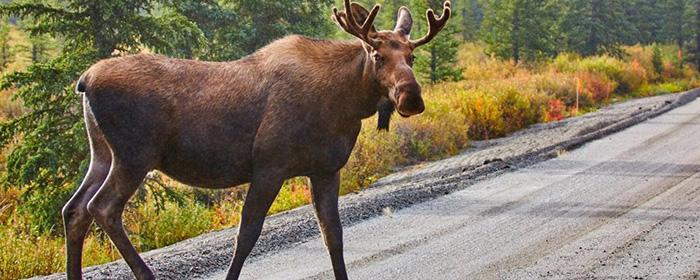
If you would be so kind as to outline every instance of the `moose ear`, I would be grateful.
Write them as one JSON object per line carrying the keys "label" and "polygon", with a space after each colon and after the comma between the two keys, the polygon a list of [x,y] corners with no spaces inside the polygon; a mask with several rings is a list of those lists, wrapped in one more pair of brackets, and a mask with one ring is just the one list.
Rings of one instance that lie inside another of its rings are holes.
{"label": "moose ear", "polygon": [[397,23],[395,28],[394,31],[396,32],[400,32],[407,36],[410,35],[411,29],[412,29],[413,21],[412,16],[409,10],[409,9],[404,6],[402,6],[399,10],[397,19]]}
{"label": "moose ear", "polygon": [[[370,12],[360,4],[352,1],[351,5],[353,13],[356,19],[358,25],[363,25],[363,24],[369,16]],[[377,32],[375,27],[373,24],[370,29],[369,34],[371,35]]]}

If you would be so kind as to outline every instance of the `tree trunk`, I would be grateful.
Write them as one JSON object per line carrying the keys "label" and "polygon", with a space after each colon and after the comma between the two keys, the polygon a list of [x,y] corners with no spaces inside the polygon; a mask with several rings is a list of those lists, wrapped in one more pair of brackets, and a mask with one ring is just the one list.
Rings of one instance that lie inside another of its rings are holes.
{"label": "tree trunk", "polygon": [[471,36],[470,35],[470,30],[467,30],[470,26],[468,21],[470,20],[469,15],[467,11],[468,7],[463,7],[462,10],[462,14],[463,28],[462,33],[463,41],[467,42],[472,40]]}
{"label": "tree trunk", "polygon": [[520,24],[519,3],[516,2],[513,12],[512,21],[511,39],[512,49],[512,57],[515,63],[519,63],[521,57],[520,56]]}
{"label": "tree trunk", "polygon": [[700,67],[700,1],[695,1],[695,9],[696,13],[695,18],[696,22],[695,23],[695,56],[694,58],[696,67]]}
{"label": "tree trunk", "polygon": [[431,82],[433,84],[437,82],[437,55],[436,48],[435,46],[431,46],[431,61],[430,65],[431,71],[431,78],[430,76]]}
{"label": "tree trunk", "polygon": [[32,44],[31,57],[33,63],[39,62],[38,61],[38,55],[37,44]]}

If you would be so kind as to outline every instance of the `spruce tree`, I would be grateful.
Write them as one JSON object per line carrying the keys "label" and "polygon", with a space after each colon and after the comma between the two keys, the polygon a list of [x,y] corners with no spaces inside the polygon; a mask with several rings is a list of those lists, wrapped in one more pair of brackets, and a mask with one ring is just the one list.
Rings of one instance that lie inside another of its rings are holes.
{"label": "spruce tree", "polygon": [[86,137],[83,123],[80,97],[74,91],[74,83],[82,72],[97,60],[121,53],[135,53],[146,47],[154,51],[174,56],[184,56],[184,52],[177,47],[186,42],[195,49],[203,40],[200,30],[183,15],[170,11],[158,16],[154,15],[155,8],[169,1],[105,0],[69,0],[57,5],[49,3],[11,3],[0,6],[0,15],[32,18],[33,24],[25,27],[34,36],[46,35],[65,38],[62,52],[56,57],[45,62],[35,62],[23,71],[6,75],[1,82],[2,89],[16,89],[14,98],[20,99],[27,109],[25,114],[0,124],[0,146],[11,149],[6,162],[7,167],[3,182],[5,186],[13,186],[25,189],[21,208],[31,215],[34,230],[43,232],[59,228],[54,225],[60,224],[60,209],[73,189],[78,185],[87,165],[88,157]]}
{"label": "spruce tree", "polygon": [[555,1],[519,0],[487,0],[486,10],[481,30],[481,37],[487,45],[487,52],[501,58],[512,59],[517,63],[521,61],[534,61],[541,58],[550,57],[557,53],[557,27],[555,19]]}
{"label": "spruce tree", "polygon": [[629,21],[630,25],[630,29],[627,31],[630,35],[624,43],[629,44],[639,43],[644,45],[648,45],[657,42],[661,42],[665,40],[662,37],[662,31],[664,24],[666,8],[665,3],[669,0],[631,0],[633,1],[628,1],[625,7],[626,11],[625,15]]}
{"label": "spruce tree", "polygon": [[658,42],[671,42],[676,44],[681,50],[685,47],[686,43],[692,40],[692,4],[690,0],[665,0],[663,4],[663,24],[661,30],[661,34]]}
{"label": "spruce tree", "polygon": [[323,37],[337,30],[329,19],[329,10],[334,0],[311,0],[295,1],[291,0],[277,1],[239,0],[233,5],[233,9],[238,15],[238,25],[242,27],[238,32],[244,33],[243,40],[237,43],[246,53],[251,53],[264,46],[274,40],[288,34],[300,34]]}
{"label": "spruce tree", "polygon": [[[457,53],[460,43],[456,36],[459,32],[459,22],[451,18],[440,34],[433,39],[430,43],[416,50],[415,54],[417,58],[414,66],[420,80],[432,83],[447,80],[460,80],[462,77],[462,70],[457,65]],[[413,12],[414,24],[410,37],[418,38],[427,33],[428,27],[425,11],[429,8],[431,8],[441,15],[442,11],[443,0],[413,0],[410,7]]]}
{"label": "spruce tree", "polygon": [[407,6],[411,5],[405,1],[401,0],[382,0],[380,1],[368,1],[366,7],[371,8],[375,2],[381,4],[381,12],[376,22],[377,29],[392,30],[395,26],[397,21],[398,11],[401,6]]}
{"label": "spruce tree", "polygon": [[620,56],[622,52],[619,46],[626,42],[633,40],[634,27],[628,20],[625,8],[628,3],[622,0],[563,0],[563,19],[560,27],[567,50],[586,55],[591,55],[605,53]]}
{"label": "spruce tree", "polygon": [[461,21],[462,29],[461,35],[463,40],[468,42],[476,40],[483,20],[484,12],[482,7],[478,0],[462,0],[458,2],[462,5],[457,7],[458,9]]}
{"label": "spruce tree", "polygon": [[173,2],[173,7],[163,7],[164,10],[174,10],[176,13],[181,14],[191,21],[196,24],[206,38],[206,47],[193,49],[189,42],[181,42],[183,46],[178,46],[188,59],[196,57],[205,60],[222,61],[233,60],[242,57],[248,53],[241,48],[240,42],[244,41],[247,33],[246,28],[240,24],[241,20],[237,13],[232,10],[221,5],[215,0],[178,0]]}
{"label": "spruce tree", "polygon": [[692,20],[691,22],[693,38],[689,53],[690,55],[689,59],[694,62],[696,67],[700,68],[700,0],[693,0],[692,7]]}
{"label": "spruce tree", "polygon": [[10,37],[10,27],[8,23],[2,22],[0,25],[0,70],[4,70],[12,60],[13,52],[10,45],[11,38]]}

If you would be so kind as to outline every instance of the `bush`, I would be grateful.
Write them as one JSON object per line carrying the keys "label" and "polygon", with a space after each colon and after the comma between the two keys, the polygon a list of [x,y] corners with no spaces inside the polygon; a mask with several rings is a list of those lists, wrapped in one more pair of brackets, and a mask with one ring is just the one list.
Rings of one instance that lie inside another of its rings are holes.
{"label": "bush", "polygon": [[125,212],[125,226],[132,242],[139,251],[145,251],[166,246],[182,240],[196,236],[206,232],[212,228],[212,213],[202,205],[192,202],[186,204],[181,206],[169,201],[165,202],[165,208],[159,210],[152,199],[140,207]]}
{"label": "bush", "polygon": [[566,105],[560,100],[556,99],[551,99],[548,103],[548,108],[547,108],[545,116],[544,121],[548,122],[557,121],[561,120],[565,118]]}
{"label": "bush", "polygon": [[311,196],[309,184],[305,178],[293,178],[284,183],[276,199],[268,212],[269,215],[289,210],[311,203]]}
{"label": "bush", "polygon": [[499,109],[498,101],[496,97],[483,91],[475,90],[464,94],[459,102],[453,105],[463,115],[469,126],[468,136],[472,139],[490,139],[505,135],[505,125],[502,114]]}
{"label": "bush", "polygon": [[610,80],[605,76],[600,74],[588,72],[581,72],[578,76],[582,84],[582,88],[583,90],[581,94],[583,96],[587,96],[583,100],[590,98],[593,104],[584,104],[582,107],[592,106],[597,103],[606,102],[612,94],[617,86],[616,82]]}
{"label": "bush", "polygon": [[504,124],[504,132],[508,133],[516,131],[535,123],[539,122],[543,119],[541,114],[545,111],[539,108],[543,108],[541,101],[537,94],[533,93],[521,92],[515,89],[509,89],[504,92],[498,97],[498,101]]}
{"label": "bush", "polygon": [[626,94],[634,92],[644,85],[647,84],[650,79],[650,76],[647,71],[638,60],[633,60],[625,66],[625,71],[623,72],[619,82],[620,86],[616,90],[621,94]]}
{"label": "bush", "polygon": [[379,177],[390,173],[392,168],[396,166],[407,162],[402,153],[402,145],[401,140],[398,134],[385,132],[376,130],[376,125],[377,121],[376,116],[364,121],[363,126],[354,149],[346,165],[341,173],[341,193],[346,193],[355,192],[376,181]]}
{"label": "bush", "polygon": [[0,246],[3,252],[0,256],[0,279],[20,279],[38,275],[44,275],[64,269],[65,253],[63,249],[63,241],[46,234],[36,236],[31,234],[18,232],[3,225],[0,229]]}

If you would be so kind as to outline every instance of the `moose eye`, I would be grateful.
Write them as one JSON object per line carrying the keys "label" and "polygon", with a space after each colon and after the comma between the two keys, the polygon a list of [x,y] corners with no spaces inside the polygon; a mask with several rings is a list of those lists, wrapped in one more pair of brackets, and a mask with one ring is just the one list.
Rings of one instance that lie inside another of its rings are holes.
{"label": "moose eye", "polygon": [[375,53],[373,54],[373,58],[375,62],[375,63],[379,64],[383,63],[384,59],[379,53]]}

